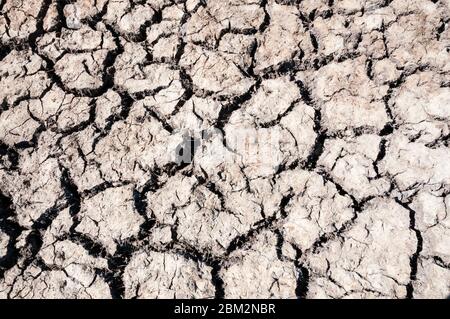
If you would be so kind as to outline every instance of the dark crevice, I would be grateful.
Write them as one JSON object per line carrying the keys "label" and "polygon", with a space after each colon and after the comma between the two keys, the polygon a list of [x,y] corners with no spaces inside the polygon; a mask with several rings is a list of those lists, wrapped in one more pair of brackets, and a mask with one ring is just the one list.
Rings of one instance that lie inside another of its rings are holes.
{"label": "dark crevice", "polygon": [[385,157],[386,153],[386,148],[387,140],[383,138],[380,142],[379,147],[379,151],[375,160],[373,164],[373,167],[376,174],[376,177],[374,178],[380,178],[381,176],[379,172],[378,163]]}
{"label": "dark crevice", "polygon": [[442,33],[445,31],[446,27],[447,24],[449,20],[441,20],[439,25],[436,31],[436,38],[439,42]]}
{"label": "dark crevice", "polygon": [[[108,284],[113,298],[123,298],[124,296],[123,272],[134,250],[131,244],[127,242],[117,243],[115,254],[111,256],[104,247],[89,236],[81,233],[76,230],[81,221],[78,215],[81,208],[81,196],[78,191],[77,187],[71,178],[69,172],[66,168],[62,167],[62,185],[66,199],[70,205],[69,212],[73,219],[73,223],[66,238],[80,245],[92,256],[106,258],[108,263],[108,270],[104,270],[99,273],[105,280]],[[137,207],[141,212],[142,203],[138,203]]]}
{"label": "dark crevice", "polygon": [[418,265],[420,254],[423,248],[423,239],[422,235],[420,231],[416,226],[416,212],[410,207],[408,203],[405,203],[396,198],[395,201],[409,212],[410,223],[409,228],[415,233],[417,242],[416,250],[410,258],[410,280],[406,287],[407,294],[406,297],[408,300],[414,298],[414,283],[417,278],[417,273]]}
{"label": "dark crevice", "polygon": [[185,104],[193,95],[194,94],[193,89],[193,83],[191,78],[187,72],[183,69],[181,69],[179,73],[180,79],[180,81],[184,90],[185,90],[183,94],[178,101],[171,115],[176,115],[179,111]]}
{"label": "dark crevice", "polygon": [[305,169],[311,170],[315,169],[318,161],[324,150],[324,146],[326,138],[327,138],[326,134],[326,130],[323,130],[321,126],[321,114],[320,110],[316,109],[315,108],[314,125],[314,130],[317,135],[315,142],[310,153],[307,158],[305,165]]}
{"label": "dark crevice", "polygon": [[360,213],[362,213],[367,203],[372,200],[375,196],[370,196],[365,198],[358,201],[353,195],[348,192],[327,173],[322,171],[317,172],[322,176],[324,180],[331,183],[335,186],[337,191],[339,195],[349,198],[352,202],[352,207],[354,214],[352,218],[346,222],[339,228],[334,231],[325,233],[320,236],[313,244],[310,249],[313,253],[317,251],[333,238],[341,237],[344,232],[351,228],[352,225],[354,224]]}
{"label": "dark crevice", "polygon": [[150,115],[159,122],[164,129],[168,132],[171,133],[174,131],[173,127],[169,124],[165,118],[160,116],[155,110],[149,107],[145,107],[145,108],[149,115]]}
{"label": "dark crevice", "polygon": [[278,229],[276,229],[275,228],[274,233],[277,239],[276,248],[276,250],[277,258],[282,261],[285,259],[282,252],[283,250],[284,240],[282,232]]}
{"label": "dark crevice", "polygon": [[260,124],[259,127],[263,128],[267,128],[275,126],[279,124],[281,120],[291,112],[299,102],[298,100],[294,100],[290,105],[285,111],[279,114],[278,114],[277,118],[271,121]]}
{"label": "dark crevice", "polygon": [[432,258],[433,258],[434,263],[440,267],[450,270],[450,264],[445,262],[441,257],[437,256],[433,256]]}
{"label": "dark crevice", "polygon": [[7,235],[9,238],[8,243],[6,249],[6,253],[4,256],[0,256],[0,278],[1,280],[4,276],[5,271],[13,267],[17,262],[19,258],[19,251],[16,247],[16,243],[17,239],[21,234],[24,229],[14,220],[15,212],[13,208],[13,203],[11,198],[6,196],[0,190],[0,231]]}
{"label": "dark crevice", "polygon": [[261,83],[260,78],[247,92],[240,96],[233,98],[231,102],[227,105],[223,106],[219,113],[216,123],[215,127],[222,131],[223,134],[223,129],[228,122],[233,112],[240,108],[242,104],[251,99],[253,92],[257,91]]}
{"label": "dark crevice", "polygon": [[209,263],[209,264],[212,268],[211,272],[212,282],[215,288],[215,298],[217,299],[221,299],[225,298],[225,294],[224,285],[223,279],[220,276],[221,266],[220,261],[216,260],[212,261],[214,262]]}
{"label": "dark crevice", "polygon": [[[174,242],[168,247],[170,251],[175,254],[179,255],[188,260],[190,260],[198,264],[204,263],[207,266],[211,267],[211,281],[215,288],[215,293],[214,297],[217,299],[221,299],[225,298],[225,292],[223,279],[221,278],[220,273],[222,269],[222,260],[218,258],[214,257],[207,251],[201,252],[194,247],[184,244],[180,244],[178,243],[178,238],[173,238]],[[175,249],[174,246],[175,242],[179,244],[178,244]],[[167,247],[163,252],[168,252]]]}
{"label": "dark crevice", "polygon": [[233,252],[244,247],[244,246],[252,241],[262,230],[267,229],[271,229],[274,224],[280,219],[287,217],[286,207],[290,201],[294,196],[294,193],[289,193],[282,198],[279,205],[279,211],[280,217],[277,217],[277,214],[272,215],[254,224],[252,228],[247,232],[234,238],[230,243],[226,251],[226,256],[230,255]]}
{"label": "dark crevice", "polygon": [[121,99],[121,110],[118,114],[114,114],[110,116],[106,119],[107,124],[105,126],[103,130],[101,130],[99,135],[94,138],[92,145],[92,149],[95,150],[96,146],[101,139],[108,135],[112,128],[115,123],[126,119],[130,112],[132,106],[134,102],[134,100],[128,93],[124,92],[118,92]]}
{"label": "dark crevice", "polygon": [[306,299],[308,291],[309,283],[309,270],[301,264],[298,264],[297,267],[299,274],[297,281],[297,285],[295,291],[297,298],[302,299]]}
{"label": "dark crevice", "polygon": [[[17,169],[18,163],[19,165],[19,155],[18,151],[14,148],[7,145],[0,141],[0,164],[1,164],[5,166],[10,168],[9,169],[13,170]],[[5,163],[3,157],[6,157],[8,163]]]}
{"label": "dark crevice", "polygon": [[366,63],[366,71],[367,77],[371,80],[373,80],[373,75],[374,77],[373,70],[373,61],[370,59],[368,59]]}
{"label": "dark crevice", "polygon": [[[40,215],[38,219],[34,221],[29,233],[25,239],[25,244],[18,254],[24,259],[20,261],[21,276],[26,271],[29,266],[33,263],[42,246],[43,242],[43,235],[53,221],[63,209],[67,208],[69,206],[65,203],[63,204],[56,204],[52,207],[46,210]],[[11,298],[11,293],[14,287],[14,283],[10,288],[8,294],[8,298]],[[17,264],[19,260],[15,258],[15,264],[9,266],[9,269]]]}
{"label": "dark crevice", "polygon": [[316,36],[312,33],[310,31],[309,35],[310,33],[310,39],[313,46],[313,52],[316,53],[318,52],[318,46],[319,48],[318,42]]}
{"label": "dark crevice", "polygon": [[58,36],[60,36],[60,32],[62,28],[67,28],[67,23],[66,18],[64,12],[64,7],[70,3],[70,0],[57,0],[59,1],[55,1],[57,13],[58,13],[58,28],[59,32]]}
{"label": "dark crevice", "polygon": [[262,23],[259,28],[259,32],[262,33],[266,30],[269,25],[271,20],[270,16],[267,11],[266,7],[268,2],[267,0],[262,0],[260,4],[260,7],[262,7],[264,11],[264,19]]}
{"label": "dark crevice", "polygon": [[123,299],[125,292],[125,288],[123,280],[123,274],[126,267],[134,251],[134,247],[129,243],[126,242],[121,244],[117,245],[116,251],[112,257],[108,258],[108,264],[109,272],[104,275],[104,280],[108,283],[111,292],[112,298],[117,299]]}
{"label": "dark crevice", "polygon": [[151,177],[145,184],[140,191],[136,189],[133,190],[133,194],[134,206],[139,215],[144,218],[144,223],[140,227],[139,233],[138,235],[138,239],[145,239],[150,234],[151,230],[156,224],[156,220],[153,216],[151,219],[148,215],[147,210],[148,205],[147,198],[148,193],[156,190],[158,186],[158,178],[156,174],[152,173]]}

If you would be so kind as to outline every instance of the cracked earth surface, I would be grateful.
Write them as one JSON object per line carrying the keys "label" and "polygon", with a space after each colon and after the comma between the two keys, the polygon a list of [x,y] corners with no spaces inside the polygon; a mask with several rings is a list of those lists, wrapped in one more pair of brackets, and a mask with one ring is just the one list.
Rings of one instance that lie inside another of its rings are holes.
{"label": "cracked earth surface", "polygon": [[[449,0],[328,0],[150,0],[1,0],[0,11],[0,298],[446,298],[450,291],[450,43]],[[261,138],[249,142],[269,149],[270,155],[256,161],[242,155],[238,147],[242,131]],[[190,161],[179,161],[179,154],[187,154]],[[277,136],[276,143],[269,143],[270,137]]]}

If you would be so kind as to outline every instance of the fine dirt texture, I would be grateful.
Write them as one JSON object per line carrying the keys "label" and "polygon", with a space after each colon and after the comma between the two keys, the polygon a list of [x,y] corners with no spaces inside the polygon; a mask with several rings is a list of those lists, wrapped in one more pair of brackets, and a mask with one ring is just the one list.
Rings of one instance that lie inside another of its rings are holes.
{"label": "fine dirt texture", "polygon": [[0,298],[447,298],[450,291],[450,0],[149,0],[0,0]]}

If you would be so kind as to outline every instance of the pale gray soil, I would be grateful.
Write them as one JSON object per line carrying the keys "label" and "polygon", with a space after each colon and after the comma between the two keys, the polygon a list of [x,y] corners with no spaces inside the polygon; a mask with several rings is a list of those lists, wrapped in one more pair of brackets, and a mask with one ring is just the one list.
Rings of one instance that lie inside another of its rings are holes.
{"label": "pale gray soil", "polygon": [[0,0],[0,298],[438,298],[446,298],[450,292],[450,0],[398,0],[186,0]]}

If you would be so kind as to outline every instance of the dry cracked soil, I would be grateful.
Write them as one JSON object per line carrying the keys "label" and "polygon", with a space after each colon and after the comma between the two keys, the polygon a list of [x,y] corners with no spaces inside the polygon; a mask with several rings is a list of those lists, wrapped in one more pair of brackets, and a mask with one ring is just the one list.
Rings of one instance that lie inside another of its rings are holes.
{"label": "dry cracked soil", "polygon": [[0,298],[446,298],[450,291],[450,0],[147,0],[0,0]]}

